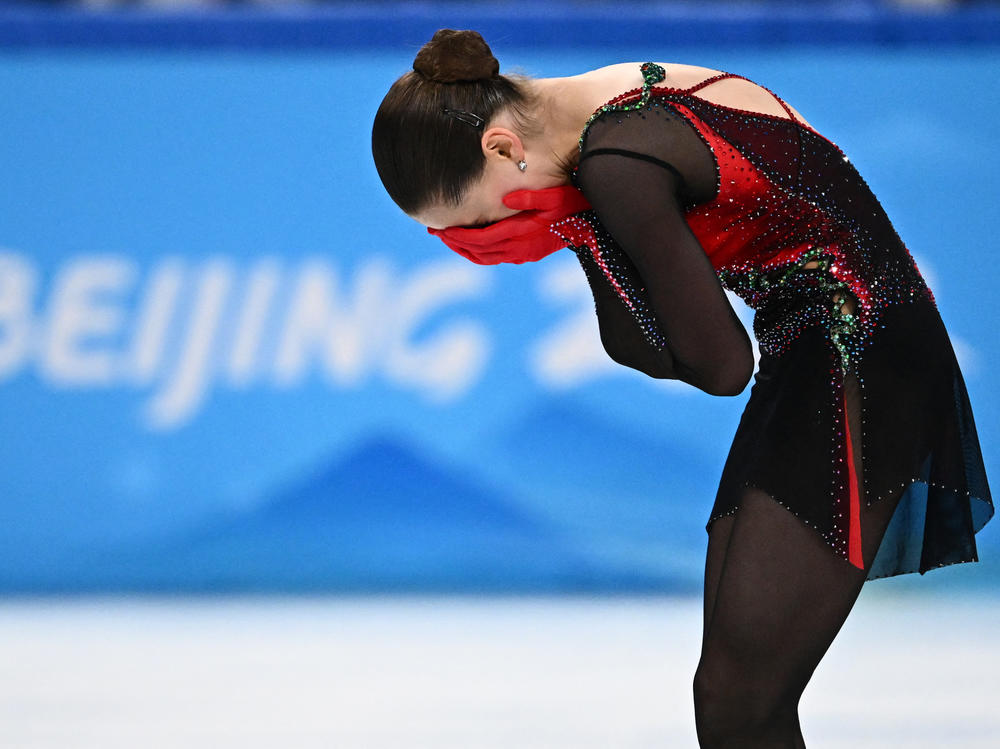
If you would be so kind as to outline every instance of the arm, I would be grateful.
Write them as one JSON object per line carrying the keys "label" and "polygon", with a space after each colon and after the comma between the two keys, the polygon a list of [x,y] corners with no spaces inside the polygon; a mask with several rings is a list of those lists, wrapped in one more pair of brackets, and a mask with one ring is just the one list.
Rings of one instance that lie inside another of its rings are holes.
{"label": "arm", "polygon": [[575,248],[579,261],[584,271],[593,296],[601,343],[608,356],[617,363],[638,370],[651,377],[661,379],[678,379],[679,375],[674,368],[674,362],[669,348],[653,345],[643,334],[637,322],[593,258],[588,247]]}
{"label": "arm", "polygon": [[679,379],[713,395],[736,395],[744,389],[753,373],[753,357],[750,339],[731,306],[707,256],[684,219],[679,193],[688,181],[673,166],[618,153],[594,151],[582,159],[576,180],[601,222],[633,267],[667,344],[656,349],[644,338],[636,320],[602,273],[587,269],[585,256],[580,255],[594,294],[602,342],[611,359],[655,377]]}

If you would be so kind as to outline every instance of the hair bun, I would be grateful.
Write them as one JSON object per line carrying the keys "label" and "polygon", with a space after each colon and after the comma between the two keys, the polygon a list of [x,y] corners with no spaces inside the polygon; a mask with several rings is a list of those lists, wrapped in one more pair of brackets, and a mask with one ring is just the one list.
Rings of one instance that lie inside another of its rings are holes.
{"label": "hair bun", "polygon": [[419,51],[413,63],[413,69],[428,79],[436,82],[447,83],[492,79],[499,74],[499,63],[478,31],[441,29]]}

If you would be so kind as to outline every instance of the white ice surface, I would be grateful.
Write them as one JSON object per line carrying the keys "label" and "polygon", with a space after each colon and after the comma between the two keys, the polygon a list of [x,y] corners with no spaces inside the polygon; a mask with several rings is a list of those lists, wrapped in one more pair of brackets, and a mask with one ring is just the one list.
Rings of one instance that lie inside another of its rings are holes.
{"label": "white ice surface", "polygon": [[[269,598],[14,600],[0,603],[0,746],[21,748],[212,747],[331,747],[352,749],[696,747],[690,687],[700,645],[701,603],[696,598],[426,598]],[[809,749],[996,748],[1000,734],[1000,649],[996,638],[1000,600],[968,597],[868,596],[867,588],[802,698],[802,727]]]}

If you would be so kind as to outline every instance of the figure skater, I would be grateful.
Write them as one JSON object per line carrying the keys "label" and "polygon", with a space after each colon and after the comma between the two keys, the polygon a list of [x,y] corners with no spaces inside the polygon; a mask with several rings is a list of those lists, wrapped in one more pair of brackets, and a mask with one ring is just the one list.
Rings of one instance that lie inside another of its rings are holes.
{"label": "figure skater", "polygon": [[[978,560],[975,537],[994,511],[965,384],[932,294],[876,197],[845,154],[776,94],[738,74],[678,63],[620,63],[565,78],[534,79],[502,74],[486,42],[474,31],[441,30],[418,52],[412,69],[393,84],[375,116],[372,139],[374,161],[386,190],[400,208],[465,257],[480,264],[533,262],[567,246],[577,255],[592,290],[601,342],[612,360],[656,378],[676,378],[713,395],[736,396],[754,379],[708,519],[702,650],[693,681],[696,728],[701,747],[804,748],[797,709],[803,691],[867,580]],[[755,310],[753,330],[761,354],[755,376],[751,341],[724,292],[732,290]]]}

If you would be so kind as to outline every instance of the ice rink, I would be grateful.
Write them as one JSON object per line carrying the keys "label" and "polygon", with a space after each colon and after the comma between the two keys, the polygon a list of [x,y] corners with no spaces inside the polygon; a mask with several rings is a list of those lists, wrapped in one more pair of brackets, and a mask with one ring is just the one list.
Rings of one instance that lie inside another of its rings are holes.
{"label": "ice rink", "polygon": [[[220,747],[456,748],[602,747],[696,747],[690,686],[700,644],[700,599],[663,597],[555,598],[104,598],[9,600],[0,605],[0,746],[21,748]],[[889,594],[868,587],[815,675],[801,705],[803,731],[810,749],[995,748],[1000,725],[996,701],[1000,655],[995,635],[1000,599]]]}

